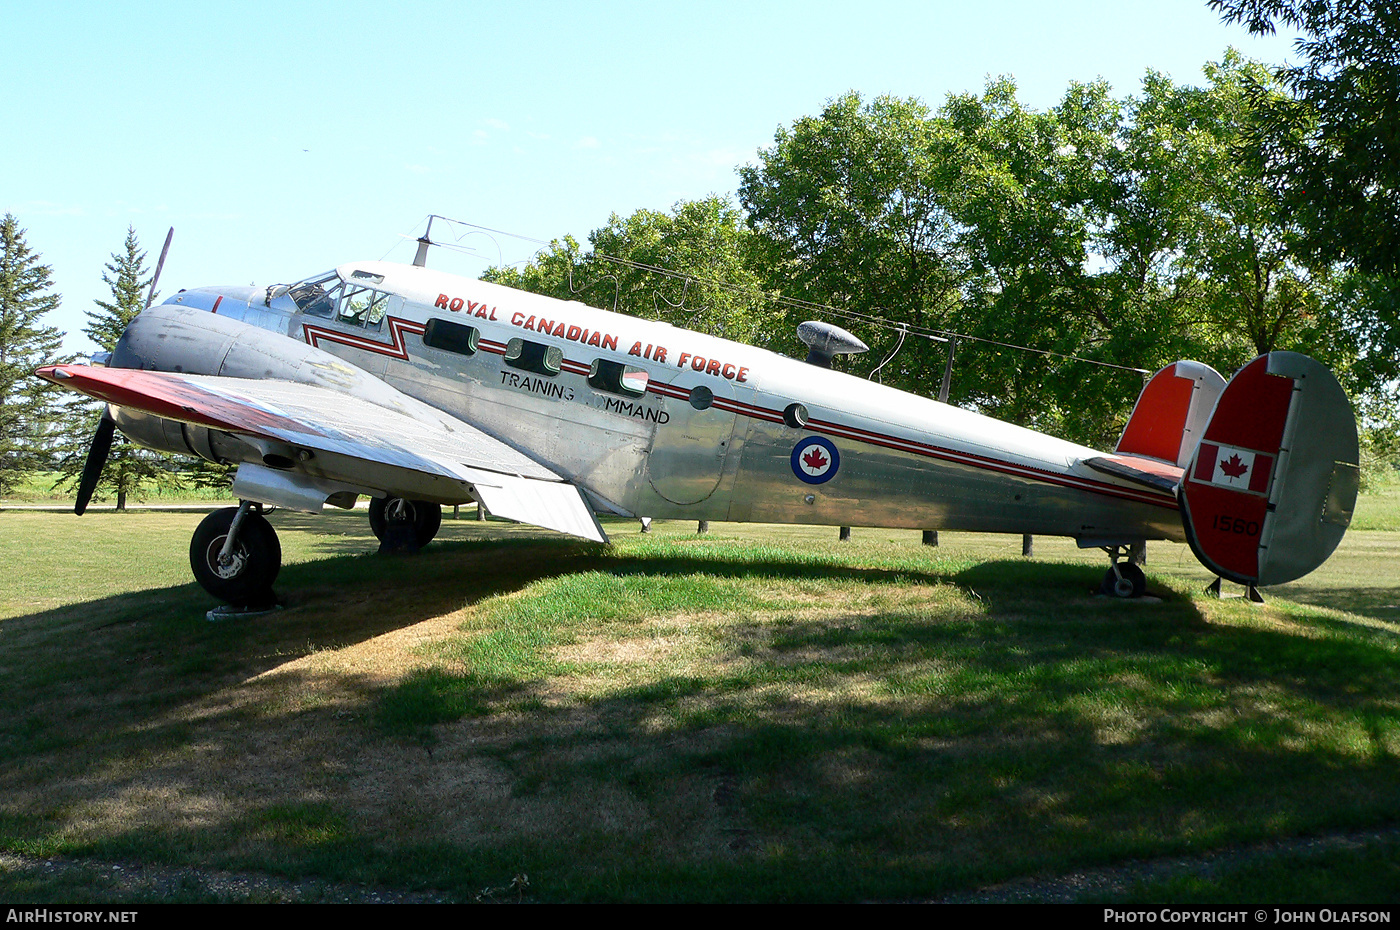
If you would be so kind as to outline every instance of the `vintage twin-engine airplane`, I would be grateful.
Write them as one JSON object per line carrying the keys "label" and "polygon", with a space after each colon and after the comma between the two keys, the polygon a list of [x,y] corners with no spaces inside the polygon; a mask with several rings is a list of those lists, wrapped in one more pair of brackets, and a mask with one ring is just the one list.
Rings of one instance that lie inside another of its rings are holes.
{"label": "vintage twin-engine airplane", "polygon": [[1280,351],[1259,357],[1228,381],[1201,363],[1178,362],[1162,370],[1145,386],[1114,453],[1105,453],[828,369],[832,355],[865,349],[852,335],[826,324],[803,324],[811,364],[707,335],[430,270],[416,263],[355,262],[289,286],[204,288],[184,291],[135,317],[104,366],[65,364],[41,369],[41,377],[108,402],[80,489],[78,513],[90,499],[115,426],[141,445],[238,465],[232,490],[241,504],[207,516],[193,536],[190,560],[197,579],[212,595],[241,607],[270,606],[281,549],[261,505],[315,513],[371,496],[370,521],[381,540],[410,550],[434,538],[443,504],[480,502],[490,514],[604,542],[596,513],[663,518],[941,529],[1066,536],[1111,556],[1104,589],[1123,597],[1141,595],[1145,578],[1124,554],[1147,539],[1187,540],[1208,569],[1249,587],[1287,582],[1312,570],[1331,555],[1350,520],[1358,486],[1356,426],[1348,400],[1328,370],[1305,356]]}

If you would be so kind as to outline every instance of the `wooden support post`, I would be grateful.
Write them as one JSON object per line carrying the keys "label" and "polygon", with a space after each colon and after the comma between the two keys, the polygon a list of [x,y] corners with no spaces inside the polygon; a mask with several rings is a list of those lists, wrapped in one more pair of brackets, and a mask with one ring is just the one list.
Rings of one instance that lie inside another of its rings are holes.
{"label": "wooden support post", "polygon": [[956,336],[950,336],[948,342],[948,350],[945,370],[940,387],[938,401],[948,403],[953,366],[957,342]]}
{"label": "wooden support post", "polygon": [[923,530],[921,543],[924,545],[936,547],[939,545],[937,530]]}
{"label": "wooden support post", "polygon": [[709,522],[706,520],[699,520],[697,528],[697,535],[704,535],[709,533]]}
{"label": "wooden support post", "polygon": [[846,542],[850,541],[851,537],[851,528],[848,526],[841,526],[839,529],[839,541]]}
{"label": "wooden support post", "polygon": [[1033,557],[1033,536],[1030,534],[1023,534],[1022,543],[1022,553],[1023,557]]}

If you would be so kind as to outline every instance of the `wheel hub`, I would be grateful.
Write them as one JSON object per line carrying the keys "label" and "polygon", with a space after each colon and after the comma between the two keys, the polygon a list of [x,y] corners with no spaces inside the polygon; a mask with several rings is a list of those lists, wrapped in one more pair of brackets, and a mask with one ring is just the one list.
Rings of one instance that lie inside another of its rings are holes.
{"label": "wheel hub", "polygon": [[414,507],[411,502],[403,498],[392,498],[386,504],[384,513],[387,520],[402,523],[410,523],[414,521],[416,516]]}
{"label": "wheel hub", "polygon": [[221,551],[227,536],[220,536],[211,543],[209,550],[210,557],[208,561],[211,568],[218,577],[225,580],[238,577],[245,569],[248,559],[248,551],[244,545],[236,545],[232,553],[226,557],[222,556]]}

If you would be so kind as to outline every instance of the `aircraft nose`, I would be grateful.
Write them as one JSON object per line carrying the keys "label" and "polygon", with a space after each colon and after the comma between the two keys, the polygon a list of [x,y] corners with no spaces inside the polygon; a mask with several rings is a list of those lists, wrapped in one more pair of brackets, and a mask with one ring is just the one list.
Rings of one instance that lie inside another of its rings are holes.
{"label": "aircraft nose", "polygon": [[236,306],[240,311],[247,308],[256,295],[260,300],[263,289],[251,286],[217,286],[181,290],[162,303],[197,309],[206,310],[214,313],[227,312]]}

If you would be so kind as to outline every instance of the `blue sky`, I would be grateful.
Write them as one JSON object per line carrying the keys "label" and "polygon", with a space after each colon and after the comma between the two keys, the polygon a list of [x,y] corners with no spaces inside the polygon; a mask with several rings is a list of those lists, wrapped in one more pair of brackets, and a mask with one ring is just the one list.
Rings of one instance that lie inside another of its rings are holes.
{"label": "blue sky", "polygon": [[[1073,81],[1109,80],[1118,96],[1137,92],[1148,68],[1189,84],[1231,44],[1250,57],[1278,63],[1291,56],[1291,37],[1259,40],[1219,21],[1202,0],[960,0],[832,2],[529,2],[34,3],[4,0],[7,136],[0,148],[0,213],[13,212],[53,272],[64,306],[52,323],[69,332],[69,350],[91,350],[80,331],[94,299],[107,297],[101,270],[134,224],[153,265],[168,226],[177,230],[160,288],[291,281],[356,258],[409,261],[428,214],[436,213],[541,240],[587,233],[618,214],[736,190],[736,167],[754,161],[779,126],[820,111],[826,101],[847,91],[915,96],[937,106],[948,93],[980,91],[989,76],[1013,75],[1025,104],[1051,107]],[[431,264],[472,276],[491,263],[527,261],[536,247],[527,241],[476,234],[462,240],[479,255],[436,253]]]}

